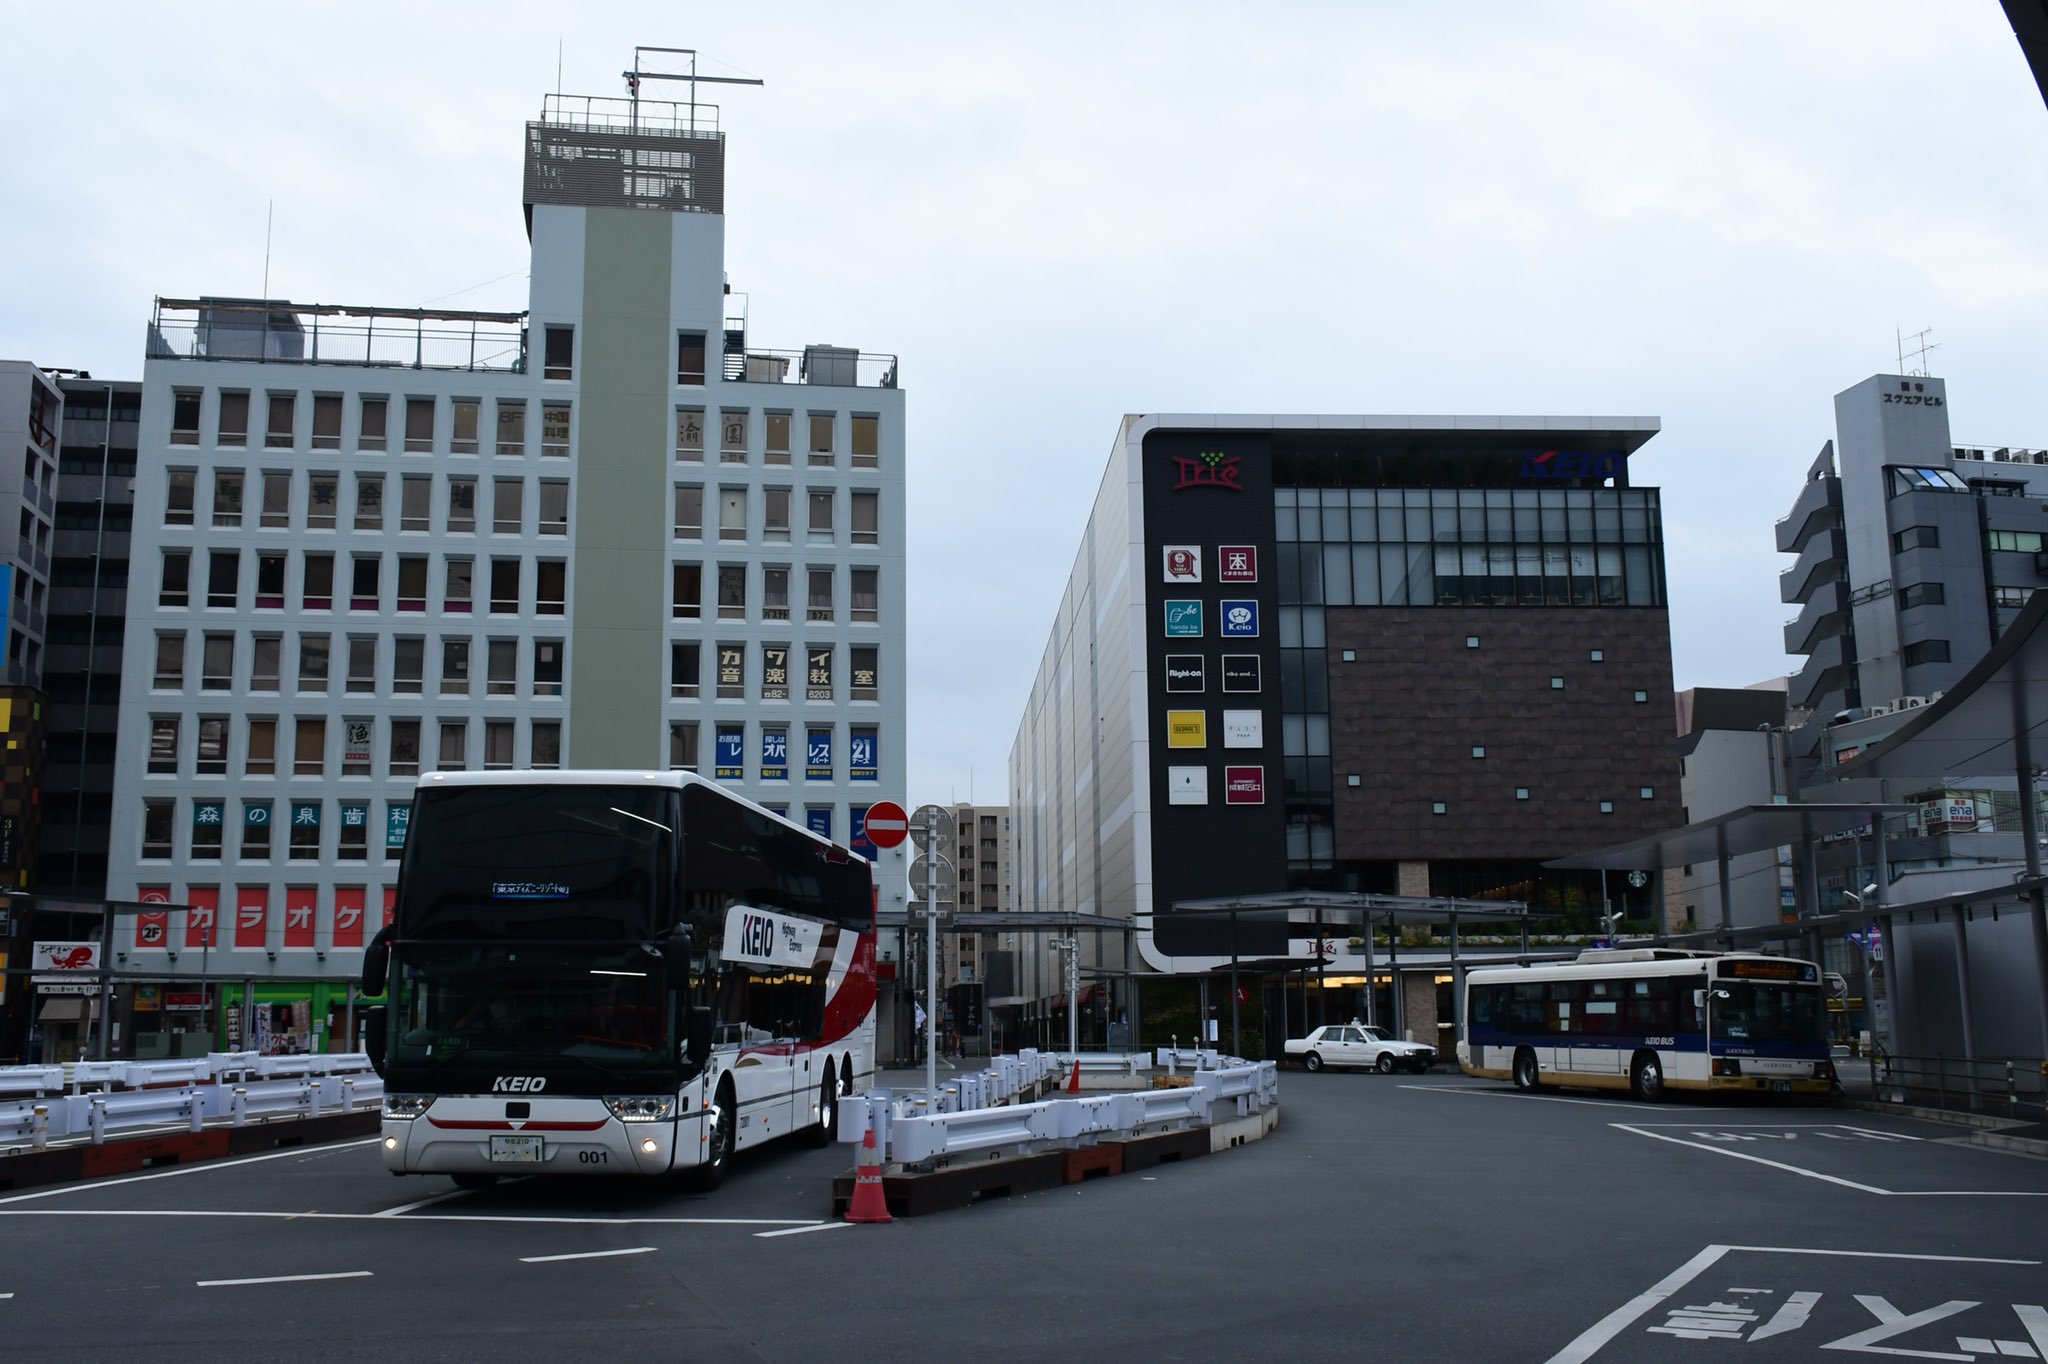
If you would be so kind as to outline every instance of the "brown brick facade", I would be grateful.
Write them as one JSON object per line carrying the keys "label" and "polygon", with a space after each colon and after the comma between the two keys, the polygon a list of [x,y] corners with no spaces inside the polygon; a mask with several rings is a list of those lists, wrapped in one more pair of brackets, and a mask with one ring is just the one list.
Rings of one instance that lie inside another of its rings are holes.
{"label": "brown brick facade", "polygon": [[1667,613],[1659,608],[1327,608],[1326,613],[1337,858],[1397,860],[1549,859],[1628,840],[1681,824]]}

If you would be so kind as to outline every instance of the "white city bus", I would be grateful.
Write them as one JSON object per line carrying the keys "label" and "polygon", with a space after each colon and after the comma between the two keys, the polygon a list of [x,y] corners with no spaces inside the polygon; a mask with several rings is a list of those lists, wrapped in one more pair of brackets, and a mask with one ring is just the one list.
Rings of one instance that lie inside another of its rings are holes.
{"label": "white city bus", "polygon": [[1459,1044],[1459,1062],[1467,1075],[1513,1080],[1517,1088],[1530,1092],[1546,1084],[1630,1090],[1637,1098],[1655,1102],[1668,1089],[1828,1094],[1836,1082],[1827,1040],[1822,974],[1814,963],[1764,955],[1703,953],[1657,948],[1585,951],[1573,962],[1477,969],[1465,976],[1465,1034]]}
{"label": "white city bus", "polygon": [[369,1048],[386,1085],[381,1148],[393,1174],[442,1173],[469,1187],[514,1174],[661,1174],[689,1169],[705,1187],[719,1184],[735,1151],[798,1131],[823,1144],[835,1135],[838,1099],[872,1083],[875,1017],[875,906],[867,860],[697,776],[682,772],[435,773],[421,780],[411,816],[393,916],[365,954],[364,991],[388,999],[371,1017]]}

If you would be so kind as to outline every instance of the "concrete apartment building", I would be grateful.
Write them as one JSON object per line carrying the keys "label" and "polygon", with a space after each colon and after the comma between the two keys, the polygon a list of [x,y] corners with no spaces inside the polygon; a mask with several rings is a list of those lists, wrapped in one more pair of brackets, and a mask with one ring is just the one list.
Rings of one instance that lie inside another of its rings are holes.
{"label": "concrete apartment building", "polygon": [[823,344],[785,352],[758,347],[724,275],[726,144],[713,106],[551,96],[524,134],[524,210],[531,246],[529,309],[518,314],[460,313],[215,298],[157,300],[144,374],[108,893],[166,904],[119,939],[116,969],[234,982],[245,1041],[316,1047],[351,1015],[347,983],[391,898],[415,781],[425,770],[689,767],[856,848],[867,805],[904,784],[904,407],[894,359]]}
{"label": "concrete apartment building", "polygon": [[[1545,870],[1548,859],[1646,835],[1681,822],[1658,491],[1631,478],[1631,465],[1658,428],[1654,419],[1283,416],[1126,418],[1119,433],[1010,754],[1018,908],[1134,919],[1141,969],[1172,975],[1205,970],[1231,950],[1222,921],[1173,917],[1178,900],[1301,889],[1519,900],[1589,933],[1602,907],[1599,874]],[[1245,956],[1305,958],[1313,945],[1277,925],[1244,925],[1236,948]],[[1084,932],[1083,968],[1122,969],[1121,934]]]}

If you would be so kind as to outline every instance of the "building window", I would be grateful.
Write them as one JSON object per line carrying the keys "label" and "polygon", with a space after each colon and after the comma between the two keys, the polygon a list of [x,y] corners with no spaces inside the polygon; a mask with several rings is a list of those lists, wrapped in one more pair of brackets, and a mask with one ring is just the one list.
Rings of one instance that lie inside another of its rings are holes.
{"label": "building window", "polygon": [[355,483],[356,494],[352,529],[359,531],[382,530],[382,518],[384,478],[382,474],[357,474]]}
{"label": "building window", "polygon": [[698,770],[698,725],[693,722],[672,722],[669,727],[669,769],[694,772]]}
{"label": "building window", "polygon": [[311,448],[317,450],[338,450],[341,446],[342,400],[340,395],[314,395]]}
{"label": "building window", "polygon": [[232,608],[237,605],[240,555],[239,550],[215,550],[210,553],[207,604],[211,608]]}
{"label": "building window", "polygon": [[380,582],[381,556],[374,554],[357,554],[352,557],[352,584],[350,598],[350,611],[377,611],[380,607],[381,587]]}
{"label": "building window", "polygon": [[746,616],[746,569],[744,565],[728,565],[719,565],[717,579],[717,618],[721,620],[744,620]]}
{"label": "building window", "polygon": [[400,531],[425,532],[431,529],[432,478],[428,475],[404,475],[401,480],[401,510]]}
{"label": "building window", "polygon": [[174,715],[151,716],[150,737],[146,771],[151,774],[175,774],[178,769],[180,717]]}
{"label": "building window", "polygon": [[702,619],[702,570],[700,565],[692,563],[680,563],[672,565],[672,619]]}
{"label": "building window", "polygon": [[389,776],[413,776],[419,773],[420,739],[420,721],[416,719],[395,719],[390,722]]}
{"label": "building window", "polygon": [[309,530],[333,530],[337,525],[338,494],[338,474],[316,472],[309,475],[306,525]]}
{"label": "building window", "polygon": [[270,776],[275,774],[277,721],[273,718],[253,717],[248,720],[246,753],[244,770],[245,776]]}
{"label": "building window", "polygon": [[720,540],[743,541],[747,539],[747,493],[745,487],[722,487],[719,492],[720,519],[719,536]]}
{"label": "building window", "polygon": [[681,540],[698,540],[702,539],[704,490],[701,485],[675,485],[674,490],[674,538]]}
{"label": "building window", "polygon": [[225,775],[227,771],[228,729],[230,722],[228,716],[201,716],[198,723],[195,773],[199,775]]}
{"label": "building window", "polygon": [[770,412],[764,414],[764,463],[771,465],[789,465],[791,450],[790,441],[792,414],[787,412]]}
{"label": "building window", "polygon": [[436,770],[464,770],[466,766],[466,750],[467,728],[466,722],[461,720],[443,720],[439,726],[439,753]]}
{"label": "building window", "polygon": [[538,487],[539,533],[544,536],[566,536],[568,529],[568,516],[569,484],[562,480],[540,480]]}
{"label": "building window", "polygon": [[409,453],[427,453],[432,451],[434,442],[435,399],[428,397],[411,397],[406,400],[403,450]]}
{"label": "building window", "polygon": [[156,637],[156,657],[152,687],[162,690],[181,690],[183,683],[185,640],[184,632],[159,632]]}
{"label": "building window", "polygon": [[1639,788],[1639,798],[1643,800],[1649,800],[1654,799],[1654,788],[1646,786]]}
{"label": "building window", "polygon": [[1486,755],[1486,751],[1484,745],[1472,745],[1470,751],[1471,757],[1475,759],[1483,759]]}
{"label": "building window", "polygon": [[530,729],[531,749],[530,766],[535,769],[545,770],[559,768],[561,764],[560,745],[561,722],[536,720],[531,722]]}
{"label": "building window", "polygon": [[295,720],[294,765],[293,776],[324,776],[324,760],[326,721],[324,717],[300,717]]}
{"label": "building window", "polygon": [[486,695],[511,696],[517,693],[517,641],[510,639],[491,639],[487,643]]}
{"label": "building window", "polygon": [[391,644],[391,695],[396,696],[419,696],[426,669],[426,641],[417,635],[399,635]]}
{"label": "building window", "polygon": [[1613,802],[1610,800],[1603,800],[1599,802],[1599,813],[1605,815],[1613,813]]}
{"label": "building window", "polygon": [[782,643],[765,643],[761,646],[762,674],[760,697],[764,700],[786,700],[789,696],[789,646]]}
{"label": "building window", "polygon": [[538,615],[564,615],[566,611],[566,561],[544,559],[536,561],[536,589],[535,610]]}
{"label": "building window", "polygon": [[808,419],[809,440],[808,445],[809,465],[813,467],[830,467],[834,465],[834,437],[835,413],[810,413]]}
{"label": "building window", "polygon": [[521,560],[517,558],[494,558],[491,563],[489,610],[495,614],[515,614],[519,611],[521,595]]}
{"label": "building window", "polygon": [[702,409],[688,408],[678,408],[676,415],[676,459],[681,462],[701,463],[703,459],[704,443],[704,413]]}
{"label": "building window", "polygon": [[878,647],[873,645],[855,645],[850,647],[850,678],[852,693],[851,699],[855,701],[878,701]]}
{"label": "building window", "polygon": [[572,409],[569,403],[542,403],[541,453],[543,457],[567,458],[571,442]]}
{"label": "building window", "polygon": [[808,593],[807,620],[813,622],[829,622],[833,620],[833,570],[828,567],[813,567],[808,569]]}
{"label": "building window", "polygon": [[271,825],[272,803],[268,801],[254,801],[244,800],[243,805],[243,836],[240,856],[243,861],[267,860],[271,855]]}
{"label": "building window", "polygon": [[683,699],[696,699],[700,693],[700,644],[694,641],[677,641],[670,644],[671,678],[671,697]]}
{"label": "building window", "polygon": [[165,526],[192,526],[195,522],[195,471],[190,469],[173,469],[168,471],[168,478],[164,522]]}
{"label": "building window", "polygon": [[878,468],[879,418],[872,415],[854,415],[851,419],[851,466],[855,468]]}
{"label": "building window", "polygon": [[449,478],[449,503],[447,526],[450,533],[473,534],[476,528],[475,515],[477,480],[473,478]]}
{"label": "building window", "polygon": [[295,801],[290,804],[291,817],[288,835],[288,859],[295,861],[318,861],[321,849],[321,826],[320,819],[322,806],[320,802]]}
{"label": "building window", "polygon": [[194,390],[175,390],[173,394],[173,413],[170,438],[170,443],[176,445],[198,445],[200,428],[201,392]]}
{"label": "building window", "polygon": [[856,545],[876,545],[879,541],[879,493],[857,490],[850,493],[850,526],[852,543]]}
{"label": "building window", "polygon": [[166,550],[162,552],[160,582],[159,605],[163,607],[185,607],[189,605],[190,556],[186,550]]}
{"label": "building window", "polygon": [[813,490],[808,491],[808,535],[812,541],[830,543],[834,537],[834,508],[835,496],[832,490]]}
{"label": "building window", "polygon": [[361,399],[357,447],[363,451],[384,451],[388,448],[387,439],[388,402],[386,398],[366,396]]}
{"label": "building window", "polygon": [[1515,799],[1519,801],[1526,801],[1530,799],[1530,789],[1526,787],[1517,787],[1515,790]]}
{"label": "building window", "polygon": [[1647,703],[1648,699],[1648,692],[1641,690],[1636,690],[1633,695],[1633,699],[1635,703],[1640,704]]}
{"label": "building window", "polygon": [[451,558],[445,561],[445,577],[443,611],[450,614],[471,614],[473,603],[473,560],[465,558]]}
{"label": "building window", "polygon": [[262,475],[262,501],[259,523],[262,528],[289,528],[290,522],[291,473],[282,471],[269,471]]}
{"label": "building window", "polygon": [[1929,664],[1950,662],[1950,642],[1943,640],[1926,640],[1906,645],[1903,651],[1903,661],[1906,668]]}
{"label": "building window", "polygon": [[268,396],[268,417],[265,445],[269,448],[290,448],[294,442],[295,394],[285,393],[273,393]]}
{"label": "building window", "polygon": [[573,377],[574,330],[572,326],[549,325],[544,328],[544,363],[543,378],[550,380],[569,380]]}
{"label": "building window", "polygon": [[764,526],[763,542],[786,543],[790,540],[790,506],[791,490],[784,488],[768,488],[763,490]]}
{"label": "building window", "polygon": [[493,534],[516,535],[523,531],[523,479],[493,479]]}
{"label": "building window", "polygon": [[722,463],[741,464],[746,463],[748,412],[728,409],[720,412],[720,450]]}
{"label": "building window", "polygon": [[348,694],[375,694],[377,679],[377,638],[373,636],[351,636],[348,641],[348,653],[345,690]]}
{"label": "building window", "polygon": [[473,399],[456,399],[451,402],[451,454],[479,454],[480,401]]}
{"label": "building window", "polygon": [[368,805],[359,803],[343,803],[340,808],[340,820],[337,853],[337,860],[352,861],[366,861],[367,854]]}
{"label": "building window", "polygon": [[878,570],[874,568],[857,568],[850,569],[850,613],[851,621],[873,623],[878,621]]}
{"label": "building window", "polygon": [[329,635],[308,633],[299,636],[299,662],[297,689],[300,693],[325,694],[328,689],[330,650]]}
{"label": "building window", "polygon": [[[1939,537],[1938,528],[1933,526],[1913,526],[1895,532],[1892,538],[1894,553],[1903,553],[1913,549],[1939,547]],[[1990,547],[1995,549],[2001,547],[1995,542],[1997,533],[1992,532],[1994,542]]]}
{"label": "building window", "polygon": [[247,442],[249,395],[246,391],[225,392],[220,393],[216,430],[216,444],[225,447],[245,447]]}
{"label": "building window", "polygon": [[763,581],[764,585],[762,619],[767,620],[787,620],[789,616],[789,569],[785,566],[770,566],[763,569]]}
{"label": "building window", "polygon": [[565,653],[565,640],[544,638],[533,640],[533,679],[532,694],[537,697],[558,697],[562,694]]}
{"label": "building window", "polygon": [[287,558],[284,551],[258,551],[257,556],[257,579],[255,587],[255,608],[261,610],[283,610],[286,603],[286,580]]}
{"label": "building window", "polygon": [[495,446],[496,454],[503,456],[523,456],[525,452],[525,430],[527,406],[526,401],[499,399],[495,408],[497,427]]}
{"label": "building window", "polygon": [[440,694],[467,696],[470,692],[470,640],[465,637],[444,638],[440,689]]}
{"label": "building window", "polygon": [[234,677],[235,636],[231,633],[208,633],[203,636],[201,690],[207,692],[226,692],[232,690]]}
{"label": "building window", "polygon": [[737,643],[722,643],[716,646],[717,667],[715,685],[715,694],[718,699],[744,699],[744,645]]}
{"label": "building window", "polygon": [[510,770],[514,765],[515,722],[509,719],[486,720],[484,726],[484,770]]}
{"label": "building window", "polygon": [[1348,774],[1346,780],[1347,787],[1356,788],[1361,786],[1362,780],[1359,774]]}
{"label": "building window", "polygon": [[687,386],[703,386],[706,381],[706,335],[700,331],[683,331],[678,333],[678,357],[677,384]]}
{"label": "building window", "polygon": [[1432,803],[1432,814],[1438,816],[1447,815],[1447,802],[1438,801]]}
{"label": "building window", "polygon": [[[1899,595],[1899,604],[1901,609],[1944,604],[1945,598],[1944,584],[1937,582],[1911,584],[1901,589]],[[2023,590],[2018,593],[2023,601],[2025,594]]]}
{"label": "building window", "polygon": [[167,859],[173,856],[173,838],[175,811],[175,801],[167,799],[144,800],[144,812],[141,855],[145,858]]}
{"label": "building window", "polygon": [[195,800],[190,855],[194,860],[219,861],[223,854],[223,815],[225,802],[220,800]]}
{"label": "building window", "polygon": [[334,558],[331,554],[307,553],[304,558],[301,600],[303,609],[309,611],[331,611],[333,598]]}

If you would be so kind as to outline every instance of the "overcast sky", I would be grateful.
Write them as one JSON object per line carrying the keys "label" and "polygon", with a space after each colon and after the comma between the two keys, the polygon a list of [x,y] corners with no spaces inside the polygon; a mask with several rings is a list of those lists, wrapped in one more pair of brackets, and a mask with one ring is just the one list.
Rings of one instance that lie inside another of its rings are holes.
{"label": "overcast sky", "polygon": [[728,143],[728,274],[751,298],[751,340],[773,350],[823,342],[900,355],[910,428],[909,800],[1005,800],[1007,753],[1121,415],[1134,411],[1656,415],[1664,429],[1631,464],[1634,480],[1663,487],[1676,685],[1743,685],[1786,672],[1773,531],[1831,426],[1834,393],[1897,364],[1895,334],[1931,328],[1958,442],[2048,446],[2048,116],[1996,0],[1234,5],[384,5],[93,5],[0,5],[13,61],[0,93],[8,172],[0,205],[0,356],[138,379],[152,296],[259,292],[268,204],[275,202],[270,293],[303,302],[524,309],[521,129],[556,83],[567,92],[618,95],[635,44],[699,48],[705,72],[762,77],[766,87],[716,90]]}

